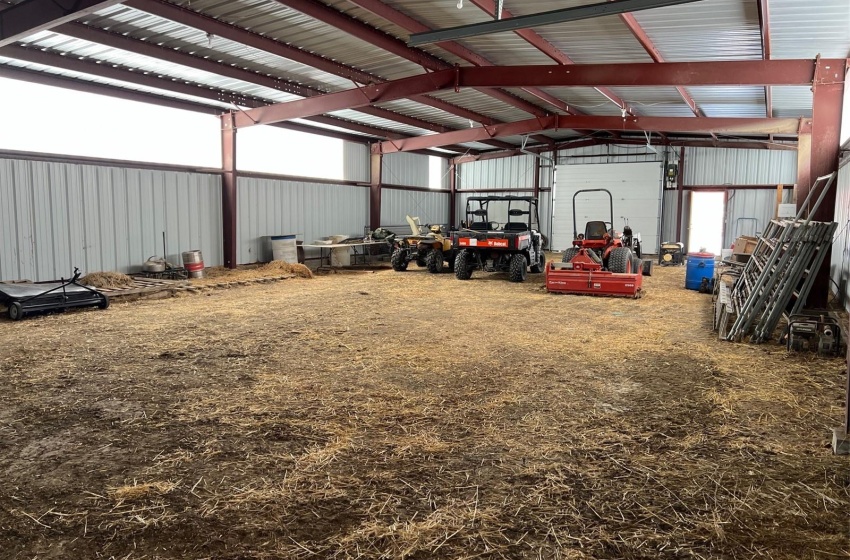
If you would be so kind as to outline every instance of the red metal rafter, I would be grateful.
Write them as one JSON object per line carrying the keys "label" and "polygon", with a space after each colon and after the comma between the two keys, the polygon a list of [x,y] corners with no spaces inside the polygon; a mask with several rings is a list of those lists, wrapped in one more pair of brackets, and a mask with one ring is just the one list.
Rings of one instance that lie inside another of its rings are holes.
{"label": "red metal rafter", "polygon": [[[451,68],[452,65],[419,49],[410,47],[398,39],[315,0],[276,0],[277,2],[337,28],[344,32],[368,42],[373,45],[422,66],[428,70],[440,70]],[[483,91],[483,93],[532,115],[541,116],[548,114],[546,110],[505,91]],[[565,104],[542,91],[548,100],[565,105]]]}
{"label": "red metal rafter", "polygon": [[[771,52],[770,29],[768,0],[759,0],[758,6],[761,34],[762,42],[763,60],[771,60]],[[767,85],[765,92],[766,116],[773,117],[772,96],[772,89]]]}
{"label": "red metal rafter", "polygon": [[444,143],[464,143],[505,136],[525,134],[552,129],[568,130],[585,129],[631,131],[671,131],[687,133],[764,134],[792,134],[797,131],[799,121],[795,119],[682,117],[630,117],[574,116],[554,116],[458,131],[442,134],[416,137],[373,145],[373,152],[389,153],[437,147]]}
{"label": "red metal rafter", "polygon": [[0,11],[0,47],[11,44],[32,34],[52,28],[56,26],[113,5],[120,3],[120,0],[102,1],[86,0],[25,0]]}
{"label": "red metal rafter", "polygon": [[[385,4],[379,0],[348,0],[352,3],[412,33],[430,31],[430,28],[419,21]],[[437,44],[448,52],[476,66],[494,66],[491,61],[454,41],[448,41]],[[523,88],[526,92],[564,112],[571,114],[581,114],[581,112],[569,106],[569,104],[542,90],[535,88]]]}
{"label": "red metal rafter", "polygon": [[[576,64],[571,58],[553,45],[536,32],[530,29],[520,29],[513,31],[520,37],[559,64],[566,65]],[[621,110],[625,110],[629,114],[634,114],[631,107],[615,93],[608,88],[602,87],[596,88],[596,90],[610,101],[617,105]],[[498,8],[493,0],[471,0],[472,3],[490,15],[495,17]],[[503,7],[501,13],[501,19],[513,18],[513,14],[508,10]],[[443,46],[444,42],[438,45]]]}
{"label": "red metal rafter", "polygon": [[[815,62],[811,60],[777,60],[773,61],[743,61],[721,62],[616,64],[557,66],[524,66],[456,68],[328,94],[307,99],[263,107],[237,115],[236,123],[239,128],[322,114],[343,109],[350,109],[405,98],[430,92],[461,87],[520,87],[529,83],[548,86],[665,86],[675,84],[698,85],[800,85],[812,83]],[[824,61],[844,65],[844,59]]]}
{"label": "red metal rafter", "polygon": [[[124,4],[135,9],[242,44],[282,57],[361,84],[373,84],[385,82],[380,77],[309,52],[231,24],[170,3],[163,0],[127,0]],[[422,95],[410,99],[412,100],[482,124],[496,124],[494,119],[457,106],[443,100]]]}
{"label": "red metal rafter", "polygon": [[[65,35],[147,56],[172,63],[203,70],[208,72],[304,97],[312,97],[327,93],[320,90],[270,75],[220,62],[141,40],[77,23],[59,25],[54,30]],[[363,107],[358,112],[438,133],[449,132],[452,128],[377,107]],[[493,142],[494,147],[513,147],[502,142]]]}
{"label": "red metal rafter", "polygon": [[[640,25],[632,14],[628,13],[618,15],[621,19],[650,56],[656,63],[664,63],[666,60]],[[700,109],[695,101],[685,88],[680,86],[675,86],[680,95],[685,102],[696,116],[705,116],[704,112]]]}

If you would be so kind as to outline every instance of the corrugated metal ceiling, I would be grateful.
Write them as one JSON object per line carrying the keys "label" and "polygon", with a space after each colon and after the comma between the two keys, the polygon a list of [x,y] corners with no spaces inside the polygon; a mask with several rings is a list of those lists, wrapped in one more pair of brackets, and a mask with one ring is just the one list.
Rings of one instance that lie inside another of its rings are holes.
{"label": "corrugated metal ceiling", "polygon": [[[175,4],[338,62],[386,80],[421,74],[421,66],[272,0],[170,0]],[[755,59],[763,58],[757,0],[706,0],[685,5],[638,12],[634,17],[667,61]],[[88,25],[139,40],[302,84],[323,91],[337,91],[353,87],[349,79],[141,11],[118,4],[82,19]],[[850,3],[846,0],[820,0],[806,4],[793,0],[770,0],[772,58],[847,57],[850,53]],[[275,102],[289,101],[299,97],[275,89],[45,31],[26,39],[27,44],[56,52]],[[577,63],[652,62],[648,54],[617,15],[538,28],[534,31]],[[764,88],[691,87],[688,92],[707,115],[722,117],[759,117],[765,114]],[[385,0],[385,4],[435,29],[491,20],[489,16],[468,1],[458,10],[455,0]],[[460,43],[497,65],[552,64],[552,60],[514,33],[502,33],[465,39]],[[690,116],[694,115],[674,88],[613,88],[614,92],[631,105],[639,116]],[[528,112],[474,90],[440,92],[433,96],[497,120],[514,121],[529,118]],[[590,115],[619,115],[617,106],[593,88],[548,88],[546,92]],[[466,128],[469,120],[423,104],[403,99],[379,105],[411,117],[454,128]],[[811,115],[811,92],[806,87],[773,87],[774,117]],[[15,60],[0,58],[3,64],[221,106],[226,104]],[[324,0],[325,4],[405,42],[409,32],[345,0]],[[594,3],[598,0],[543,0],[532,2],[505,0],[506,8],[519,15]],[[424,129],[351,110],[335,113],[357,122],[388,128],[404,134],[424,134]],[[434,44],[421,48],[449,64],[469,64]],[[522,90],[511,90],[516,96],[552,112],[552,106]]]}

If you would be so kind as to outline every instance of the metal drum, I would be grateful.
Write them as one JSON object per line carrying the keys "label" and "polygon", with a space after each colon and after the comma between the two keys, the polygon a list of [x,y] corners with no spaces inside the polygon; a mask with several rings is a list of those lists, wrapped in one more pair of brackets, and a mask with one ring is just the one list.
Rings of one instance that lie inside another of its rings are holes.
{"label": "metal drum", "polygon": [[183,266],[187,270],[189,278],[203,278],[205,275],[203,258],[201,250],[190,250],[182,253]]}

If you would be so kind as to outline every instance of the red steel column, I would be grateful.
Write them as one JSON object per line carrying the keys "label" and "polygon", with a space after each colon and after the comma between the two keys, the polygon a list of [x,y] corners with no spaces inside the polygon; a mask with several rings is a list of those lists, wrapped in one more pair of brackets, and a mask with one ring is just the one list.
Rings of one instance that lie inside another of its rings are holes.
{"label": "red steel column", "polygon": [[449,205],[449,219],[448,224],[450,229],[456,225],[456,214],[457,192],[457,176],[458,170],[457,165],[452,158],[449,162],[449,186],[450,190]]}
{"label": "red steel column", "polygon": [[[809,181],[804,182],[805,177],[798,176],[798,184],[797,203],[799,208],[815,179],[838,170],[840,147],[840,132],[847,63],[840,65],[817,59],[813,88],[813,115],[811,120]],[[811,308],[826,308],[829,296],[830,283],[831,252],[828,251],[815,279],[807,304]],[[835,210],[837,187],[833,185],[818,210],[811,218],[818,221],[834,221]],[[802,137],[798,145],[798,154],[802,152],[805,146]],[[798,161],[804,159],[803,155],[798,155]]]}
{"label": "red steel column", "polygon": [[237,264],[237,188],[236,153],[236,136],[237,130],[234,125],[233,113],[221,115],[222,129],[222,201],[223,247],[224,265],[229,268],[236,268]]}
{"label": "red steel column", "polygon": [[683,198],[685,193],[684,188],[684,176],[685,154],[685,147],[681,147],[679,160],[677,182],[677,200],[676,231],[676,237],[675,242],[681,242],[683,203]]}
{"label": "red steel column", "polygon": [[372,153],[370,163],[371,174],[370,175],[370,198],[369,211],[370,229],[374,230],[381,226],[381,191],[382,159],[382,154],[378,153]]}

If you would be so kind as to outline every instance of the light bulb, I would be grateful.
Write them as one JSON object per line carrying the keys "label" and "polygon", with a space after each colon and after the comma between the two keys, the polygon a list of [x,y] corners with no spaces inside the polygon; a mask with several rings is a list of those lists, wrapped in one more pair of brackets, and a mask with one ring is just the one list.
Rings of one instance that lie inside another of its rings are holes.
{"label": "light bulb", "polygon": [[459,10],[463,8],[463,0],[458,0],[457,6],[456,6]]}

